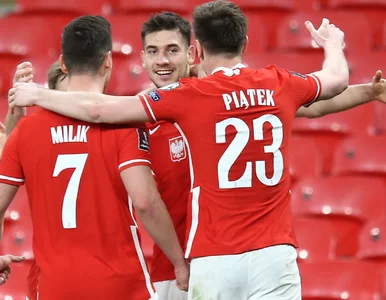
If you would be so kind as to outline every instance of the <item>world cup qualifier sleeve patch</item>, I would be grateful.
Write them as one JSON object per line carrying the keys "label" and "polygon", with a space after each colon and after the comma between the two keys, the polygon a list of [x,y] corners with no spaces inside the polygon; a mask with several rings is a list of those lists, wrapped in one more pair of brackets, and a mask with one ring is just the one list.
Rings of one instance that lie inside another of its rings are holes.
{"label": "world cup qualifier sleeve patch", "polygon": [[290,71],[290,73],[294,76],[296,76],[305,80],[308,78],[304,75],[294,71]]}
{"label": "world cup qualifier sleeve patch", "polygon": [[138,146],[139,150],[148,151],[150,150],[149,139],[148,140],[148,135],[147,131],[143,129],[137,128],[138,140]]}
{"label": "world cup qualifier sleeve patch", "polygon": [[148,94],[148,95],[153,102],[155,102],[161,100],[161,97],[157,91],[153,91],[149,93]]}

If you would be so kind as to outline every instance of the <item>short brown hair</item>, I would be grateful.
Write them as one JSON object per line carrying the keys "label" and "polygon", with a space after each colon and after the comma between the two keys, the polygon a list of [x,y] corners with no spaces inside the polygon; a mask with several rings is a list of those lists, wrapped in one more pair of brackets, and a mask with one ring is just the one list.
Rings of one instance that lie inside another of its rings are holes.
{"label": "short brown hair", "polygon": [[224,0],[219,0],[203,4],[195,8],[193,15],[193,27],[195,36],[201,43],[208,53],[215,54],[225,54],[229,56],[240,55],[246,41],[247,27],[247,19],[239,7],[234,3]]}
{"label": "short brown hair", "polygon": [[164,30],[175,30],[179,32],[182,36],[188,46],[190,45],[191,39],[191,27],[190,23],[179,15],[172,12],[164,11],[160,13],[154,14],[142,25],[142,29],[141,34],[143,45],[147,35],[152,33],[157,32]]}
{"label": "short brown hair", "polygon": [[55,90],[59,81],[63,75],[67,75],[61,70],[61,67],[59,61],[55,61],[50,67],[48,73],[48,87],[51,89]]}

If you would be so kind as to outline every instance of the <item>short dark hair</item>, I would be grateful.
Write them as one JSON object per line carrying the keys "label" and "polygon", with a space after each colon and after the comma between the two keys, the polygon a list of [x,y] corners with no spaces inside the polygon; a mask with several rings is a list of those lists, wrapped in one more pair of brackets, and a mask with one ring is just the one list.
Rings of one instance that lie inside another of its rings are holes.
{"label": "short dark hair", "polygon": [[142,33],[141,31],[142,42],[144,43],[145,38],[148,34],[164,30],[177,30],[181,34],[183,38],[186,42],[187,46],[189,46],[191,41],[191,24],[186,20],[179,15],[178,14],[166,11],[152,15],[142,26]]}
{"label": "short dark hair", "polygon": [[55,61],[50,67],[48,73],[48,85],[49,89],[53,89],[54,90],[56,89],[60,79],[60,81],[62,81],[66,75],[61,69],[61,67],[59,61]]}
{"label": "short dark hair", "polygon": [[225,54],[231,56],[240,55],[246,41],[247,27],[247,19],[239,7],[234,3],[224,0],[219,0],[206,3],[196,7],[193,14],[193,27],[195,36],[201,43],[208,53],[213,54]]}
{"label": "short dark hair", "polygon": [[91,73],[95,74],[100,68],[103,63],[106,53],[112,50],[112,40],[110,23],[104,18],[100,16],[90,16],[82,16],[73,20],[64,28],[62,36],[62,44],[63,58],[67,69],[70,75],[74,73]]}

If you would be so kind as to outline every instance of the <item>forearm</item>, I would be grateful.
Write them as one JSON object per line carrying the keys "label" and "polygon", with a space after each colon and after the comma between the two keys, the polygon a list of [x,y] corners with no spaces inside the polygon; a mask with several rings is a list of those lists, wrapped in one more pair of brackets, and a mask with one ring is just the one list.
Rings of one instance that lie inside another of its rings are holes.
{"label": "forearm", "polygon": [[73,118],[93,123],[106,123],[123,124],[149,121],[145,110],[139,98],[135,96],[112,96],[99,93],[83,92],[64,92],[40,89],[35,101],[35,104],[51,111]]}
{"label": "forearm", "polygon": [[324,47],[325,59],[323,65],[322,70],[314,73],[319,79],[322,85],[321,90],[321,95],[320,100],[326,99],[330,99],[337,95],[341,93],[348,87],[349,77],[349,71],[347,61],[344,54],[342,47],[338,45],[334,44],[329,44]]}
{"label": "forearm", "polygon": [[343,78],[348,82],[349,76],[349,71],[347,61],[342,47],[334,44],[327,44],[324,49],[325,59],[323,65],[323,70],[327,70],[332,75],[336,77]]}
{"label": "forearm", "polygon": [[13,130],[16,126],[20,119],[26,115],[26,108],[22,107],[15,107],[12,109],[8,110],[8,111],[5,122],[6,136],[8,137]]}
{"label": "forearm", "polygon": [[301,117],[314,118],[321,117],[326,115],[343,111],[347,110],[352,108],[369,102],[373,100],[374,96],[372,91],[372,87],[371,83],[367,84],[355,85],[350,86],[342,93],[334,97],[328,101],[324,101],[316,102],[307,108],[303,107],[298,110],[295,117]]}
{"label": "forearm", "polygon": [[43,108],[65,116],[89,122],[98,122],[98,114],[96,108],[98,103],[100,94],[95,93],[81,92],[63,92],[51,90],[44,89],[40,89],[35,104]]}
{"label": "forearm", "polygon": [[167,256],[174,266],[178,265],[184,262],[183,252],[178,240],[172,221],[162,200],[159,197],[158,201],[153,201],[153,204],[146,209],[136,208],[136,211],[140,219],[146,230],[155,242]]}

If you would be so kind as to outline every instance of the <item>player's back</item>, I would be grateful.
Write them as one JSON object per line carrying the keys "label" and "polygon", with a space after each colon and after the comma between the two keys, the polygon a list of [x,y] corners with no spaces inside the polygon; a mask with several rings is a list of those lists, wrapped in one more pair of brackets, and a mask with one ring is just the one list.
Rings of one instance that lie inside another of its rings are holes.
{"label": "player's back", "polygon": [[18,130],[18,148],[32,215],[34,236],[33,243],[35,258],[40,270],[39,299],[108,299],[150,299],[149,293],[146,289],[144,271],[139,256],[140,250],[135,222],[132,218],[127,194],[120,177],[120,169],[145,161],[139,152],[141,139],[136,129],[92,124],[68,118],[42,110],[24,119]]}
{"label": "player's back", "polygon": [[[168,90],[157,91],[157,98],[149,93],[151,113],[159,118],[169,117],[166,109],[172,110],[175,119],[185,135],[188,148],[191,154],[193,180],[192,201],[190,208],[191,222],[188,226],[187,256],[196,257],[213,255],[241,253],[279,244],[297,244],[292,229],[289,207],[290,193],[290,178],[288,160],[288,145],[291,132],[292,121],[298,108],[317,98],[320,91],[318,78],[279,69],[273,66],[265,69],[254,70],[239,66],[232,69],[220,68],[212,75],[202,80],[194,79],[181,80],[182,86],[174,85],[173,100],[169,101]],[[180,97],[187,97],[185,107],[175,108]],[[165,106],[161,110],[162,101],[166,101]]]}

